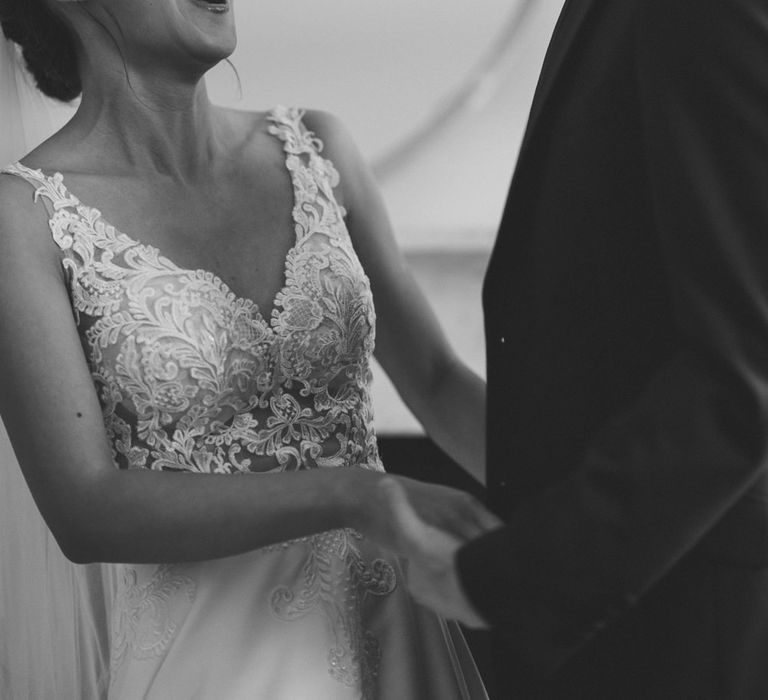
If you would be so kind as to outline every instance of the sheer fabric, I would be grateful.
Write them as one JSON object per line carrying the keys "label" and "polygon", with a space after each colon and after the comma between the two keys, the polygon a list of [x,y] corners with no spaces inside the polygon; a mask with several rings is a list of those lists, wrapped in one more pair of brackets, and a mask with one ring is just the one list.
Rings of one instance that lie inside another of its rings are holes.
{"label": "sheer fabric", "polygon": [[[108,611],[113,585],[108,571],[100,566],[76,566],[65,559],[42,519],[30,495],[4,428],[0,422],[0,697],[4,700],[46,700],[53,698],[100,700],[106,697],[108,678]],[[71,113],[71,109],[56,107],[40,95],[23,69],[17,48],[0,37],[0,162],[7,162],[21,156],[53,132]]]}

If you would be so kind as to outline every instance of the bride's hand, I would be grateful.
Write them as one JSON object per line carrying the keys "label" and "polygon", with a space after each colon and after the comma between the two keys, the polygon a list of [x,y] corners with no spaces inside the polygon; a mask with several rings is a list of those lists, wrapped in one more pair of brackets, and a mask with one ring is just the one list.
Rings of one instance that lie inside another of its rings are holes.
{"label": "bride's hand", "polygon": [[407,543],[399,516],[400,510],[399,499],[405,498],[417,516],[426,524],[448,534],[461,542],[468,541],[502,525],[502,521],[489,511],[473,496],[457,489],[392,475],[386,475],[377,480],[370,503],[362,504],[359,529],[366,535],[380,544],[400,553],[406,554]]}
{"label": "bride's hand", "polygon": [[[400,536],[402,552],[407,559],[406,578],[407,586],[416,601],[432,609],[445,618],[457,620],[472,628],[487,628],[488,624],[466,595],[457,568],[457,554],[462,544],[461,540],[448,533],[425,522],[413,508],[405,491],[399,483],[391,482],[387,487]],[[490,525],[492,520],[488,517],[485,522]]]}

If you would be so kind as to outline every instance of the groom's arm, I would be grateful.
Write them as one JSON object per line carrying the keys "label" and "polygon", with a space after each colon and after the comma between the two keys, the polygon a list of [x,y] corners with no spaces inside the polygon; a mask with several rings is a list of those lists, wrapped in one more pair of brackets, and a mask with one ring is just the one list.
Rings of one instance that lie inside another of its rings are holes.
{"label": "groom's arm", "polygon": [[638,2],[637,35],[638,71],[642,85],[649,175],[654,187],[654,204],[680,340],[679,350],[628,410],[603,427],[574,476],[519,508],[508,525],[463,547],[458,554],[458,570],[467,596],[491,623],[504,626],[519,643],[519,657],[540,668],[553,667],[631,605],[702,539],[765,471],[768,430],[768,4],[755,0],[646,0]]}

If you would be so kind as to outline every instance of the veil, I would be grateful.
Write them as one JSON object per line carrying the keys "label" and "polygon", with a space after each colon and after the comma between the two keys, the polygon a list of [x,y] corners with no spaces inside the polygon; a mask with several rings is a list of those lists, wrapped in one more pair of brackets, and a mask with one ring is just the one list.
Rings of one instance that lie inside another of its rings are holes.
{"label": "veil", "polygon": [[[6,700],[105,700],[109,683],[109,643],[108,614],[113,588],[109,567],[105,565],[75,565],[64,557],[36,507],[27,487],[5,430],[0,421],[0,698]],[[17,47],[0,34],[0,167],[16,160],[51,134],[73,111],[55,104],[37,91],[23,65]]]}

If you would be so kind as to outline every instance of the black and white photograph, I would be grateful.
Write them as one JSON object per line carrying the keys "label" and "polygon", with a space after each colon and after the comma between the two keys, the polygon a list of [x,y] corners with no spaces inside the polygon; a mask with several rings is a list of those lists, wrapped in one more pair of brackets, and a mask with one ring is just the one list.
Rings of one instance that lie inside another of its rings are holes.
{"label": "black and white photograph", "polygon": [[768,695],[768,2],[764,0],[389,0],[0,0],[0,700],[765,700]]}

